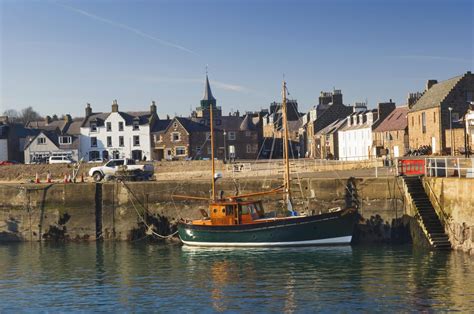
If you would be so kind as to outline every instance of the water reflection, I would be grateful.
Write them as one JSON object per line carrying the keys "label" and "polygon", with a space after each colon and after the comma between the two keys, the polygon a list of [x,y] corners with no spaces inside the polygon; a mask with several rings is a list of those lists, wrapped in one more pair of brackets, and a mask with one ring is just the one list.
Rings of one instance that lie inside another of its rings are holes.
{"label": "water reflection", "polygon": [[418,251],[408,247],[323,247],[252,249],[219,249],[104,242],[75,244],[28,243],[0,245],[0,313],[22,310],[59,312],[70,311],[201,311],[254,311],[295,312],[334,311],[340,312],[375,311],[445,311],[449,310],[470,311],[474,306],[474,258],[461,253]]}

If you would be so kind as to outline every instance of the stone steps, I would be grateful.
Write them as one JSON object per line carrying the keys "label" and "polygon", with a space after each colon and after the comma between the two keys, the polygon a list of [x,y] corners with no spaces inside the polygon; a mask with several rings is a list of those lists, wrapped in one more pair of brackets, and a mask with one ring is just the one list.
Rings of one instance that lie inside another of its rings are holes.
{"label": "stone steps", "polygon": [[420,177],[403,177],[405,184],[418,213],[420,216],[423,226],[427,233],[427,236],[433,248],[443,250],[451,249],[451,245],[449,239],[444,230],[444,228],[428,196],[425,191],[422,183]]}

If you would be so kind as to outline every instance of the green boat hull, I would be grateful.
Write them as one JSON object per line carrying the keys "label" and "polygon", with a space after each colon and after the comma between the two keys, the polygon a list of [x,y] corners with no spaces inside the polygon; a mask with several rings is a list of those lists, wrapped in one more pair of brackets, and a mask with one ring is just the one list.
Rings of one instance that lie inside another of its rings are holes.
{"label": "green boat hull", "polygon": [[296,246],[313,245],[325,245],[350,244],[352,237],[353,231],[358,215],[355,211],[349,210],[344,210],[336,212],[304,217],[289,217],[285,219],[277,219],[260,223],[225,226],[213,226],[195,225],[187,223],[180,223],[178,226],[178,232],[181,240],[185,245],[196,246],[217,246],[221,247],[230,246],[237,247],[241,246],[246,247]]}

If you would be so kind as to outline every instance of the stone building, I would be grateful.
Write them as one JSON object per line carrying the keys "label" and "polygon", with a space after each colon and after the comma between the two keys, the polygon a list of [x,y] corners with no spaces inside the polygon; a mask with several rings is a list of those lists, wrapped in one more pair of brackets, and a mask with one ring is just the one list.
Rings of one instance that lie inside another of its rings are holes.
{"label": "stone building", "polygon": [[256,159],[259,153],[262,134],[261,129],[261,115],[258,114],[248,113],[243,116],[239,114],[230,114],[227,116],[222,115],[222,109],[216,106],[216,100],[212,94],[211,88],[209,82],[207,75],[206,79],[204,95],[199,105],[189,118],[177,117],[173,119],[168,124],[166,128],[153,134],[154,140],[154,151],[157,159],[174,160],[211,158],[210,131],[210,113],[213,109],[213,115],[215,158],[226,160],[245,159]]}
{"label": "stone building", "polygon": [[409,110],[408,106],[402,106],[397,108],[373,130],[373,145],[376,149],[377,157],[385,156],[390,159],[397,158],[405,155],[408,149],[408,124],[407,115]]}
{"label": "stone building", "polygon": [[[462,75],[440,82],[430,79],[427,83],[425,92],[414,104],[410,109],[408,115],[409,143],[410,149],[415,149],[421,146],[431,146],[431,151],[435,154],[451,154],[451,147],[455,153],[459,153],[464,146],[464,128],[461,118],[467,113],[469,102],[474,101],[474,76],[470,71]],[[454,135],[451,141],[451,134]]]}
{"label": "stone building", "polygon": [[306,151],[305,156],[312,158],[326,158],[326,156],[320,154],[322,153],[325,139],[321,139],[320,131],[337,120],[345,118],[353,111],[352,107],[343,104],[343,96],[341,90],[335,90],[332,92],[321,92],[318,100],[318,104],[314,109],[310,111],[310,118],[305,128],[307,141],[306,144]]}
{"label": "stone building", "polygon": [[338,131],[346,125],[347,119],[339,119],[335,121],[329,125],[318,132],[315,137],[316,141],[316,146],[318,151],[316,151],[316,156],[320,156],[320,158],[335,160],[339,160],[339,135]]}

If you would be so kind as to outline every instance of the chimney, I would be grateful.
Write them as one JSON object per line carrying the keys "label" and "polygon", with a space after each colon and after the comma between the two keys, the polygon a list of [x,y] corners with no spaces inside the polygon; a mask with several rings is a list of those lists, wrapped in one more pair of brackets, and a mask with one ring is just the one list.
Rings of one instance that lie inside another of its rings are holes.
{"label": "chimney", "polygon": [[431,80],[428,80],[426,86],[426,90],[428,90],[433,86],[438,83],[438,81],[433,79],[429,79]]}
{"label": "chimney", "polygon": [[90,103],[87,103],[85,111],[85,116],[87,117],[91,115],[92,115],[92,109],[90,105]]}
{"label": "chimney", "polygon": [[396,106],[395,103],[394,104],[390,98],[390,102],[380,103],[378,105],[378,118],[382,120],[386,117],[394,110]]}
{"label": "chimney", "polygon": [[52,120],[50,116],[48,114],[45,118],[45,122],[47,126],[48,125],[50,124]]}
{"label": "chimney", "polygon": [[118,105],[117,100],[114,100],[112,106],[112,112],[118,112]]}
{"label": "chimney", "polygon": [[70,114],[66,114],[64,117],[64,121],[67,122],[72,122],[72,118]]}
{"label": "chimney", "polygon": [[155,114],[156,116],[157,112],[157,107],[155,101],[152,101],[151,105],[150,106],[150,112],[151,114]]}

